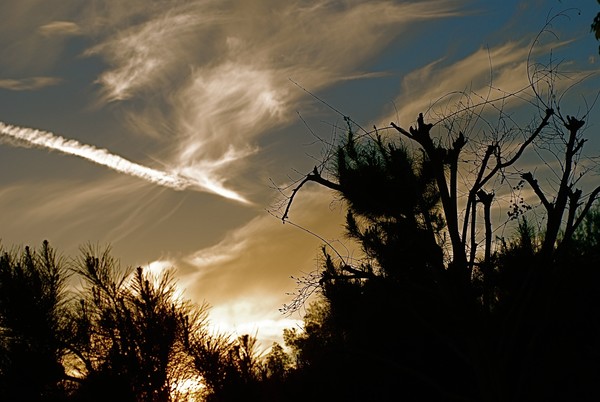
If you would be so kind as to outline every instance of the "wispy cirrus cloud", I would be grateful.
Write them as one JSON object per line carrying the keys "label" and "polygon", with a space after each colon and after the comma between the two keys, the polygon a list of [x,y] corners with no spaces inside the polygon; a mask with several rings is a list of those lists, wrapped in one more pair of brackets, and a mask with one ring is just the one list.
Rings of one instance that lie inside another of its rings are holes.
{"label": "wispy cirrus cloud", "polygon": [[[378,120],[387,124],[391,121],[407,126],[416,120],[419,113],[424,113],[433,123],[467,106],[483,112],[493,102],[504,107],[513,107],[531,99],[534,95],[531,85],[532,81],[540,93],[547,91],[546,81],[536,82],[541,76],[535,76],[533,67],[542,69],[543,65],[537,64],[540,58],[545,58],[555,49],[563,47],[569,42],[555,41],[549,44],[532,46],[533,34],[530,41],[510,41],[491,47],[481,47],[463,58],[452,62],[441,59],[413,71],[403,78],[399,92],[394,102],[397,108],[394,112],[386,112],[384,116]],[[590,73],[582,71],[577,74],[571,74],[570,78],[563,77],[557,78],[553,84],[556,91],[562,90]]]}
{"label": "wispy cirrus cloud", "polygon": [[[250,3],[239,3],[231,1],[174,1],[163,7],[147,7],[143,2],[135,13],[135,5],[122,12],[126,15],[135,14],[140,23],[120,30],[89,50],[88,54],[98,55],[106,59],[112,67],[100,76],[100,82],[106,90],[106,100],[126,99],[137,92],[159,88],[165,84],[161,77],[182,68],[199,67],[218,68],[221,64],[235,62],[239,64],[266,67],[259,70],[311,72],[310,77],[319,77],[330,85],[329,80],[342,77],[344,73],[356,73],[355,68],[394,39],[394,35],[406,31],[424,20],[458,16],[461,2],[450,0],[433,0],[421,2],[394,1],[352,2],[337,5],[325,0],[306,2],[284,3],[271,0],[263,0]],[[121,19],[114,11],[105,10],[106,20],[118,26]],[[173,82],[168,80],[169,88]]]}
{"label": "wispy cirrus cloud", "polygon": [[[352,2],[337,4],[324,0],[308,2],[285,2],[263,0],[250,3],[229,1],[173,1],[162,7],[158,2],[145,9],[141,8],[135,13],[138,23],[105,35],[102,41],[88,50],[87,55],[103,58],[110,66],[98,78],[102,101],[109,102],[143,99],[145,107],[130,111],[138,127],[156,127],[151,134],[169,144],[167,151],[172,164],[188,175],[224,186],[245,169],[248,157],[256,152],[254,141],[268,130],[290,121],[294,108],[306,95],[290,82],[290,77],[314,91],[347,79],[363,75],[363,64],[398,35],[425,20],[458,16],[461,1],[435,0],[421,2],[395,1]],[[120,26],[121,18],[112,11],[103,10],[109,23]],[[123,14],[134,13],[131,8]]]}
{"label": "wispy cirrus cloud", "polygon": [[[531,46],[526,43],[509,42],[492,48],[481,48],[461,59],[451,63],[446,63],[442,60],[435,61],[406,75],[403,80],[399,94],[394,102],[398,107],[397,111],[384,117],[386,121],[394,121],[406,125],[415,121],[419,113],[423,113],[434,120],[446,114],[454,112],[456,107],[460,107],[460,100],[466,96],[471,97],[474,103],[483,102],[487,99],[492,99],[522,90],[528,86],[527,57]],[[410,102],[404,101],[410,98]],[[399,118],[400,122],[395,121]]]}

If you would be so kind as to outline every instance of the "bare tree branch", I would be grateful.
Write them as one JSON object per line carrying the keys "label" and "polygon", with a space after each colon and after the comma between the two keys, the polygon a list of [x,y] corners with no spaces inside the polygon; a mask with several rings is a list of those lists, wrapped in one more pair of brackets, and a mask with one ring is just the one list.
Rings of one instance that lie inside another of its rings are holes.
{"label": "bare tree branch", "polygon": [[521,176],[524,180],[528,182],[548,212],[552,210],[554,206],[549,202],[541,189],[537,181],[530,172],[525,172]]}
{"label": "bare tree branch", "polygon": [[569,236],[573,234],[573,233],[581,223],[582,223],[593,204],[597,199],[597,198],[600,193],[600,185],[592,191],[588,197],[587,201],[584,206],[577,218],[574,222],[572,226],[571,233],[568,233]]}
{"label": "bare tree branch", "polygon": [[297,193],[306,183],[310,181],[318,183],[326,187],[336,191],[341,191],[341,186],[337,183],[328,180],[322,177],[317,168],[318,167],[314,167],[313,171],[305,176],[303,180],[293,189],[288,201],[287,205],[281,219],[284,223],[287,220],[290,208],[295,197]]}
{"label": "bare tree branch", "polygon": [[553,109],[546,109],[546,113],[544,117],[536,129],[521,145],[517,151],[510,160],[505,162],[501,162],[500,158],[500,154],[498,151],[497,163],[487,176],[480,182],[480,188],[487,183],[490,179],[494,177],[499,170],[504,169],[512,165],[519,159],[526,148],[534,141],[537,136],[541,133],[542,129],[548,125],[549,120],[554,113]]}

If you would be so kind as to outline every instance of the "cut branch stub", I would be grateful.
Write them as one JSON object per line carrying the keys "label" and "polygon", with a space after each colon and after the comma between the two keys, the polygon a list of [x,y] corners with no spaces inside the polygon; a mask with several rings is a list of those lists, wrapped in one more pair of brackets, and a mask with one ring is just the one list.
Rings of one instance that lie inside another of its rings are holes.
{"label": "cut branch stub", "polygon": [[580,120],[575,117],[567,115],[567,121],[565,124],[565,126],[568,130],[573,131],[578,131],[585,124],[585,120]]}
{"label": "cut branch stub", "polygon": [[419,140],[429,137],[429,133],[434,124],[428,123],[424,123],[424,118],[422,113],[419,114],[417,121],[417,127],[416,129],[410,126],[409,130],[413,137]]}
{"label": "cut branch stub", "polygon": [[480,202],[486,206],[490,206],[494,197],[494,193],[493,192],[487,193],[487,192],[483,190],[479,190],[477,193],[478,198]]}

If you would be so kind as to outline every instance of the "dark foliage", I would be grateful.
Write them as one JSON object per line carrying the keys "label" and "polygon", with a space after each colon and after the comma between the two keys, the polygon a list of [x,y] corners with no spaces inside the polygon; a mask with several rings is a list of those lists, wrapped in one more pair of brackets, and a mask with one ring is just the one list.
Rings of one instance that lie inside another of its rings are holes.
{"label": "dark foliage", "polygon": [[[594,32],[596,40],[600,40],[600,11],[595,17],[591,25],[591,31]],[[600,4],[600,1],[597,2]],[[599,51],[600,53],[600,49],[599,47]]]}
{"label": "dark foliage", "polygon": [[296,368],[289,377],[298,393],[298,400],[330,400],[425,401],[533,401],[594,400],[600,397],[594,378],[599,378],[600,323],[599,250],[599,211],[592,208],[569,239],[557,238],[560,246],[544,252],[544,233],[537,233],[525,219],[521,221],[515,238],[501,242],[497,250],[477,264],[467,287],[457,282],[446,264],[440,244],[445,228],[439,213],[438,197],[427,158],[413,160],[407,152],[394,145],[385,145],[379,136],[365,145],[357,143],[351,133],[347,142],[338,148],[336,169],[340,195],[348,202],[346,234],[362,246],[366,258],[360,265],[351,265],[325,251],[320,286],[324,298],[306,314],[304,332],[288,331],[285,338],[297,360]]}
{"label": "dark foliage", "polygon": [[38,253],[26,247],[24,251],[3,252],[0,258],[0,400],[9,401],[58,401],[63,399],[65,395],[62,359],[66,353],[69,336],[65,330],[64,318],[66,297],[64,289],[65,272],[63,264],[45,241]]}
{"label": "dark foliage", "polygon": [[[221,401],[254,400],[261,394],[269,394],[276,377],[282,382],[286,367],[283,351],[271,354],[267,366],[257,359],[256,338],[245,335],[233,341],[224,335],[212,335],[207,332],[207,305],[194,305],[178,296],[171,272],[153,275],[141,269],[122,270],[107,250],[99,252],[90,247],[83,249],[82,256],[73,262],[68,272],[62,259],[58,258],[45,241],[39,251],[5,252],[0,256],[0,400],[14,402],[57,401],[89,402],[96,401],[142,402],[170,402],[192,397],[200,400]],[[83,288],[76,292],[66,288],[69,271],[83,281]],[[178,384],[197,381],[203,378],[204,389],[177,390]]]}

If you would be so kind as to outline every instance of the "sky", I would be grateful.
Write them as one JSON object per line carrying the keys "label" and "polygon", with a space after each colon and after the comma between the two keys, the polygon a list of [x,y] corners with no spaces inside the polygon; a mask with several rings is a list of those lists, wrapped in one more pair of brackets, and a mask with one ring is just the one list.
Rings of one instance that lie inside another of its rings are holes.
{"label": "sky", "polygon": [[[422,111],[433,120],[452,111],[456,91],[495,96],[528,87],[527,61],[553,60],[572,75],[557,88],[568,93],[564,103],[575,116],[592,104],[600,86],[597,78],[598,44],[588,28],[600,7],[595,0],[476,1],[472,0],[381,0],[365,1],[293,0],[5,0],[0,3],[0,238],[4,249],[27,245],[37,247],[46,239],[64,256],[77,256],[82,245],[110,246],[123,267],[143,266],[155,272],[173,268],[185,297],[212,305],[211,320],[215,327],[233,334],[255,333],[264,346],[281,340],[282,329],[299,325],[302,311],[288,316],[279,310],[293,299],[295,279],[318,269],[320,246],[326,241],[351,254],[352,248],[343,237],[343,205],[330,190],[306,185],[293,203],[289,225],[278,219],[283,194],[277,190],[294,183],[322,160],[327,141],[340,133],[344,115],[365,127],[387,127],[391,121],[408,128]],[[591,137],[586,150],[599,155],[600,139]],[[513,105],[515,116],[531,114],[525,103]],[[592,112],[585,126],[593,133],[597,119]],[[536,36],[557,13],[543,35]]]}

